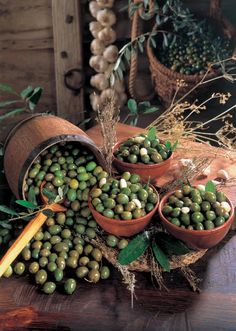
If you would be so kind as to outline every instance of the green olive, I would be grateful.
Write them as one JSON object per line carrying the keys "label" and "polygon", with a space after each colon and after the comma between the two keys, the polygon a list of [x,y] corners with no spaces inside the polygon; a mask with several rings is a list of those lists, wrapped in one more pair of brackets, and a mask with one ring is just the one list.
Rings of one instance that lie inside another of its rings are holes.
{"label": "green olive", "polygon": [[67,294],[73,294],[75,292],[77,284],[76,283],[75,279],[71,278],[69,278],[69,280],[68,278],[64,284],[64,289]]}
{"label": "green olive", "polygon": [[116,247],[118,243],[118,238],[113,235],[108,235],[106,239],[106,242],[109,247]]}
{"label": "green olive", "polygon": [[44,269],[40,269],[35,275],[35,280],[36,284],[38,284],[42,285],[46,282],[47,278],[47,273]]}
{"label": "green olive", "polygon": [[80,267],[76,269],[76,276],[81,279],[81,278],[85,278],[87,275],[89,271],[89,269],[85,266],[80,266]]}
{"label": "green olive", "polygon": [[103,279],[108,279],[110,275],[110,271],[108,267],[107,266],[103,266],[100,271],[100,273],[101,279],[105,280]]}

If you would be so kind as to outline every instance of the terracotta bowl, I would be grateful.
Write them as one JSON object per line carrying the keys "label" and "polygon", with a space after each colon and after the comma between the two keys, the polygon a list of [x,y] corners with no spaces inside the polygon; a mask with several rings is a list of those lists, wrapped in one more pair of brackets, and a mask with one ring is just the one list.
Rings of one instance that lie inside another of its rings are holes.
{"label": "terracotta bowl", "polygon": [[212,247],[216,245],[225,237],[229,230],[234,220],[234,207],[231,201],[227,197],[227,202],[231,205],[231,212],[229,217],[227,221],[222,225],[216,228],[209,230],[190,230],[181,228],[173,224],[165,218],[162,212],[163,207],[167,200],[169,196],[176,191],[173,191],[168,193],[164,196],[160,202],[158,209],[159,215],[161,219],[163,225],[170,234],[186,243],[188,247],[195,249],[207,249]]}
{"label": "terracotta bowl", "polygon": [[[149,165],[145,164],[134,164],[126,162],[124,162],[118,159],[117,159],[114,154],[113,164],[116,169],[121,173],[127,171],[131,173],[134,173],[139,174],[142,179],[142,180],[147,182],[149,180],[153,183],[155,183],[158,178],[162,176],[169,170],[173,157],[173,152],[170,157],[164,161],[161,162],[157,164],[153,164]],[[114,153],[119,147],[126,139],[125,140],[118,142],[114,147]]]}
{"label": "terracotta bowl", "polygon": [[142,217],[137,219],[127,220],[118,220],[109,218],[104,216],[98,212],[97,212],[93,206],[91,201],[91,197],[89,197],[89,199],[88,204],[94,218],[97,222],[107,233],[123,237],[129,237],[134,235],[142,231],[149,223],[156,212],[158,207],[159,201],[159,195],[155,188],[151,186],[156,194],[158,195],[158,200],[153,210],[149,213]]}

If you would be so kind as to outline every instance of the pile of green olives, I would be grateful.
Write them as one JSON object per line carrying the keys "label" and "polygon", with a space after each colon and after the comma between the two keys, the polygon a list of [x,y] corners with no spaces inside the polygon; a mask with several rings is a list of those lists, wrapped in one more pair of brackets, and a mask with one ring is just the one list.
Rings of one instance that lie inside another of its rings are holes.
{"label": "pile of green olives", "polygon": [[101,251],[90,244],[86,244],[84,239],[94,239],[96,236],[97,224],[92,215],[88,205],[89,192],[92,187],[102,180],[108,179],[108,173],[98,164],[92,152],[81,145],[77,144],[63,142],[52,146],[43,152],[34,162],[28,172],[25,182],[24,190],[26,198],[30,199],[30,195],[33,191],[37,200],[40,204],[40,187],[43,181],[47,182],[44,187],[53,194],[57,196],[60,187],[64,192],[64,196],[63,204],[68,209],[64,212],[60,212],[51,217],[48,217],[44,225],[34,237],[34,238],[24,249],[21,255],[22,259],[6,272],[5,276],[9,277],[13,271],[18,275],[24,274],[27,269],[29,273],[34,275],[35,282],[39,285],[44,293],[49,294],[53,293],[57,287],[63,286],[66,293],[71,294],[75,291],[77,284],[77,279],[85,279],[96,284],[101,279],[105,279],[109,277],[110,271],[108,267],[102,263],[102,255]]}
{"label": "pile of green olives", "polygon": [[117,248],[120,250],[121,250],[128,246],[129,242],[128,240],[123,238],[119,238],[113,235],[107,235],[106,240],[106,244],[108,247]]}
{"label": "pile of green olives", "polygon": [[160,141],[157,137],[151,141],[146,134],[142,134],[128,139],[120,145],[118,149],[114,153],[115,157],[120,160],[128,163],[137,164],[157,164],[169,158],[171,154],[171,150],[162,143]]}
{"label": "pile of green olives", "polygon": [[178,72],[182,74],[190,75],[199,74],[204,75],[210,64],[218,62],[221,60],[228,58],[232,55],[232,46],[229,40],[222,38],[218,36],[216,37],[209,32],[210,31],[205,30],[205,33],[200,34],[196,33],[190,36],[186,33],[179,35],[179,33],[174,43],[170,43],[170,46],[157,51],[156,55],[160,62],[172,70]]}
{"label": "pile of green olives", "polygon": [[99,182],[99,186],[95,188],[91,191],[91,202],[96,211],[109,218],[120,220],[127,220],[136,219],[144,216],[153,210],[159,198],[150,185],[140,183],[140,176],[137,174],[131,174],[128,172],[124,172],[120,179],[112,178],[103,179]]}
{"label": "pile of green olives", "polygon": [[173,224],[179,227],[190,230],[210,230],[218,227],[224,224],[229,219],[231,208],[224,193],[219,191],[213,192],[207,191],[189,186],[190,185],[184,185],[181,189],[177,190],[169,196],[167,201],[164,205],[162,211],[163,215]]}
{"label": "pile of green olives", "polygon": [[8,268],[4,276],[9,277],[14,273],[18,275],[23,275],[26,271],[33,276],[35,282],[45,294],[52,294],[58,288],[63,288],[65,293],[72,294],[76,289],[78,280],[85,279],[91,282],[95,283],[102,279],[107,279],[110,274],[110,269],[102,261],[102,254],[101,250],[88,243],[79,235],[74,231],[74,227],[61,222],[61,214],[57,214],[55,218],[49,217],[44,225],[35,235],[29,244],[24,248],[18,261],[13,267]]}

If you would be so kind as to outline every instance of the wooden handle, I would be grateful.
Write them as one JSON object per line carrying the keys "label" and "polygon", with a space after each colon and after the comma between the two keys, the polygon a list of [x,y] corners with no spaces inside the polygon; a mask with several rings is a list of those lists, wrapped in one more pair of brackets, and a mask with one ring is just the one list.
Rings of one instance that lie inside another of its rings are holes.
{"label": "wooden handle", "polygon": [[[5,273],[8,268],[21,252],[43,225],[47,218],[47,217],[43,212],[39,212],[36,217],[31,220],[27,225],[19,236],[8,250],[1,260],[0,263],[0,277]],[[53,205],[48,205],[43,209],[49,209],[55,212],[65,211],[67,209],[57,204],[51,204]]]}

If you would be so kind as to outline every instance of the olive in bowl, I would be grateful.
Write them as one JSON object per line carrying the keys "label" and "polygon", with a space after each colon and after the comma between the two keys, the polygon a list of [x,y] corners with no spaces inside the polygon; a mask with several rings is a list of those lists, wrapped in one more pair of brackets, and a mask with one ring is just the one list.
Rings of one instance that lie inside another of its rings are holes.
{"label": "olive in bowl", "polygon": [[106,181],[104,180],[91,190],[89,197],[89,207],[96,221],[106,232],[118,236],[129,237],[143,230],[149,223],[157,210],[159,201],[159,196],[156,190],[152,185],[144,184],[140,183],[140,176],[136,174],[131,174],[128,172],[124,172],[120,179],[114,178],[108,178]]}
{"label": "olive in bowl", "polygon": [[149,139],[147,134],[140,134],[140,135],[127,139],[117,143],[114,147],[114,155],[113,164],[116,169],[120,172],[129,171],[129,172],[139,174],[143,181],[148,181],[150,177],[151,183],[163,175],[169,170],[173,156],[172,146],[168,146],[158,139],[157,137],[153,139]]}
{"label": "olive in bowl", "polygon": [[203,191],[185,184],[181,189],[170,192],[165,195],[160,202],[158,211],[163,225],[170,234],[183,241],[191,248],[196,249],[208,249],[218,244],[227,234],[234,220],[234,208],[230,200],[225,195],[223,192],[215,192]]}

